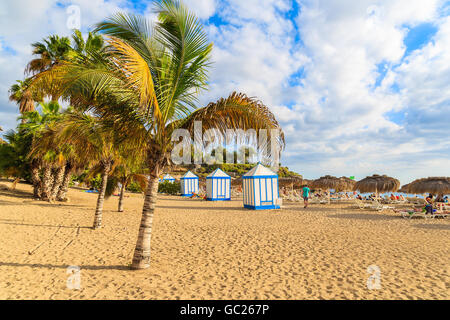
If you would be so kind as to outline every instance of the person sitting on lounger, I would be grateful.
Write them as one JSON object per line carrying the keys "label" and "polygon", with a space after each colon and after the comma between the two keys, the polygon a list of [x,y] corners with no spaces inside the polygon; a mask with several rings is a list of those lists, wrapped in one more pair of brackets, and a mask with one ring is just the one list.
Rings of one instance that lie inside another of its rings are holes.
{"label": "person sitting on lounger", "polygon": [[432,194],[428,194],[430,195],[425,199],[427,203],[424,208],[425,212],[425,214],[433,214],[433,202],[432,200],[433,196]]}

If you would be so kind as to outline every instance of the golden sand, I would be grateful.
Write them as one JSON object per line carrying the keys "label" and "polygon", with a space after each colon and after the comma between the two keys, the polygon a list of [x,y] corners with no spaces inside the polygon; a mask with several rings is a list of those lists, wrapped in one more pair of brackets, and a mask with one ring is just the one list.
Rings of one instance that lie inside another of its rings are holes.
{"label": "golden sand", "polygon": [[[15,192],[0,190],[0,299],[450,299],[449,261],[450,245],[450,219],[420,220],[406,220],[391,212],[380,213],[348,208],[350,204],[332,205],[315,205],[305,211],[300,203],[287,204],[283,210],[267,211],[250,211],[242,208],[242,200],[215,203],[164,196],[160,197],[154,222],[152,244],[152,264],[150,269],[134,271],[128,269],[135,245],[143,200],[142,195],[130,194],[125,203],[126,213],[117,213],[117,196],[106,201],[104,213],[104,229],[90,230],[94,216],[96,195],[73,189],[68,193],[72,202],[52,204],[31,200],[31,187],[20,184]],[[367,268],[374,264],[380,268],[381,289],[372,290],[367,289]],[[67,289],[68,266],[80,266],[80,290]]]}

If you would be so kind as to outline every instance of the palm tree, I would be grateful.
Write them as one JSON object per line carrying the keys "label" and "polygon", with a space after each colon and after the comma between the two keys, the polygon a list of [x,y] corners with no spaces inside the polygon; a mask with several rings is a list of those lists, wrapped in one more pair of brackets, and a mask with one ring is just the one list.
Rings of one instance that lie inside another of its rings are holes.
{"label": "palm tree", "polygon": [[32,44],[33,49],[32,54],[38,56],[29,62],[26,68],[26,73],[31,74],[36,74],[48,70],[53,66],[60,62],[68,59],[70,52],[71,48],[70,39],[67,37],[60,37],[57,35],[52,35],[47,38],[43,39],[43,42],[36,42]]}
{"label": "palm tree", "polygon": [[[56,102],[40,102],[41,111],[33,111],[24,113],[20,118],[22,122],[19,126],[19,132],[25,136],[32,138],[32,147],[29,155],[31,159],[31,178],[32,178],[34,198],[48,201],[52,199],[51,193],[54,182],[52,172],[55,162],[58,163],[60,158],[55,148],[55,144],[51,143],[45,148],[36,148],[40,142],[45,131],[50,126],[61,119],[61,106]],[[43,169],[42,179],[41,180],[40,173],[41,169]]]}
{"label": "palm tree", "polygon": [[93,32],[89,32],[86,40],[84,39],[80,30],[74,30],[72,37],[73,42],[72,49],[74,51],[79,55],[87,56],[91,52],[97,52],[101,51],[104,47],[104,40],[102,36],[98,34]]}
{"label": "palm tree", "polygon": [[117,180],[120,184],[119,195],[118,208],[118,212],[124,212],[124,206],[123,201],[126,188],[133,182],[138,183],[141,189],[144,190],[146,189],[148,182],[148,177],[142,172],[145,172],[145,169],[135,162],[133,157],[125,160],[126,162],[116,167],[116,168],[112,174]]}
{"label": "palm tree", "polygon": [[23,81],[19,80],[16,80],[16,83],[12,85],[9,91],[9,100],[16,102],[19,106],[19,112],[22,114],[35,110],[35,102],[41,101],[43,99],[37,94],[32,92],[29,88],[31,82],[31,78],[27,78]]}
{"label": "palm tree", "polygon": [[68,112],[58,126],[58,141],[71,144],[75,149],[75,153],[80,162],[91,163],[96,165],[101,174],[101,186],[98,197],[93,226],[94,230],[102,227],[102,213],[106,190],[108,183],[108,177],[117,164],[119,157],[119,149],[116,148],[115,139],[113,131],[102,123],[101,120],[86,113],[76,112]]}
{"label": "palm tree", "polygon": [[[207,88],[207,70],[210,65],[210,57],[212,46],[197,18],[178,1],[172,0],[157,1],[155,6],[159,21],[153,25],[140,16],[118,14],[99,24],[96,30],[109,36],[107,56],[102,56],[88,64],[69,62],[51,71],[48,76],[61,75],[65,84],[65,95],[70,97],[74,107],[90,110],[99,116],[116,133],[119,142],[125,143],[133,149],[145,151],[149,177],[135,251],[131,267],[136,270],[150,267],[150,256],[152,225],[157,198],[158,178],[170,161],[170,153],[173,147],[171,137],[174,130],[183,128],[193,132],[195,121],[202,121],[204,129],[213,129],[224,135],[227,129],[278,129],[279,125],[274,116],[267,107],[257,100],[240,93],[233,93],[227,98],[223,98],[202,108],[198,108],[198,93]],[[277,141],[280,147],[284,146],[284,137],[282,134]]]}

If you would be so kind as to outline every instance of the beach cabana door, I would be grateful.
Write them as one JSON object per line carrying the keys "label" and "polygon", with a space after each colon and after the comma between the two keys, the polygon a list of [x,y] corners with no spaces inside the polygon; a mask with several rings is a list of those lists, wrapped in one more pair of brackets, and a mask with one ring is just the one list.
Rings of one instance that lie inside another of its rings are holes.
{"label": "beach cabana door", "polygon": [[213,186],[216,189],[212,192],[214,193],[217,199],[223,199],[227,198],[227,193],[226,191],[228,178],[215,178],[217,179],[217,183],[214,183]]}

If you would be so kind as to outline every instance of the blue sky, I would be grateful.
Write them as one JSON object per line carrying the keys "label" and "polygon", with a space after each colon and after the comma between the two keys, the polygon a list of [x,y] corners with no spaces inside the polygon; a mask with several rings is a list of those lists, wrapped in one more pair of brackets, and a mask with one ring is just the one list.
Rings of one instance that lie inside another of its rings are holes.
{"label": "blue sky", "polygon": [[[186,0],[185,2],[201,19],[214,45],[213,58],[214,64],[210,72],[210,89],[200,95],[200,103],[204,105],[236,90],[261,99],[276,114],[287,136],[287,146],[282,159],[284,164],[311,179],[326,174],[354,176],[358,179],[373,173],[388,174],[399,178],[404,183],[419,177],[430,176],[450,176],[450,1],[432,0],[362,0],[356,2],[352,0]],[[23,79],[23,67],[31,59],[30,44],[52,33],[69,35],[67,6],[76,5],[80,9],[82,31],[88,31],[92,25],[118,10],[140,13],[154,20],[150,1],[98,0],[40,0],[2,1],[0,6],[0,125],[6,130],[15,127],[18,107],[7,100],[7,90],[16,79]]]}

